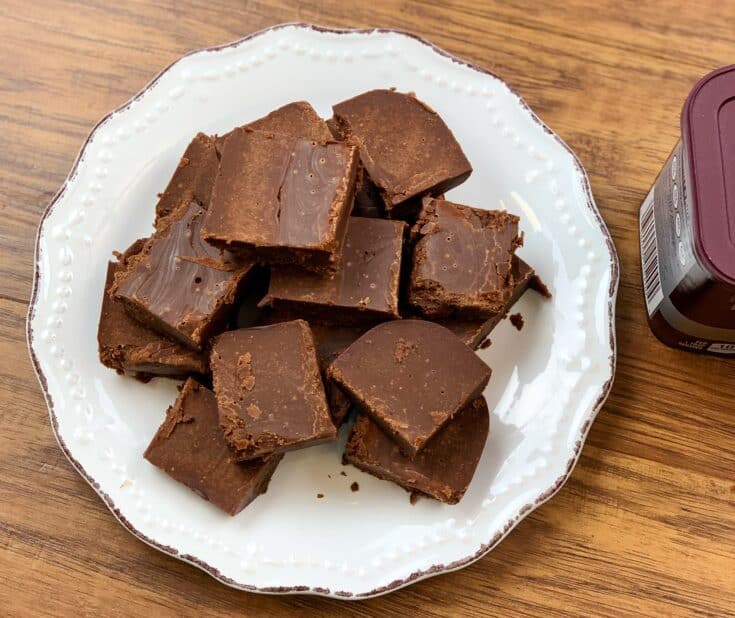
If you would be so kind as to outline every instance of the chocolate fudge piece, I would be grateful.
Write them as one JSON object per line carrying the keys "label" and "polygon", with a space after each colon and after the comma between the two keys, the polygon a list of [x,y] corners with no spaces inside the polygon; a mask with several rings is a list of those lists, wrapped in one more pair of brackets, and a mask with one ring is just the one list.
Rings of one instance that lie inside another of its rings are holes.
{"label": "chocolate fudge piece", "polygon": [[484,397],[479,397],[463,408],[426,444],[425,448],[412,459],[403,454],[393,440],[382,431],[380,427],[367,416],[359,416],[352,429],[344,450],[343,460],[379,478],[396,483],[409,491],[416,491],[448,504],[455,504],[460,501],[473,477],[486,443],[489,429],[489,413]]}
{"label": "chocolate fudge piece", "polygon": [[265,459],[238,462],[226,442],[219,424],[216,401],[213,392],[190,378],[185,383],[176,401],[168,410],[165,419],[143,455],[148,461],[228,514],[235,515],[267,489],[270,479],[282,457],[277,454]]}
{"label": "chocolate fudge piece", "polygon": [[219,165],[219,161],[215,148],[215,139],[202,133],[198,133],[187,147],[165,190],[159,196],[159,200],[156,206],[156,220],[167,216],[184,202],[189,201],[195,201],[206,206],[209,202],[212,189]]}
{"label": "chocolate fudge piece", "polygon": [[433,322],[420,320],[398,320],[378,325],[364,334],[334,361],[327,371],[329,378],[335,381],[362,411],[370,416],[401,448],[408,456],[413,457],[422,449],[429,439],[463,407],[482,393],[490,378],[491,370],[476,354],[449,330]]}
{"label": "chocolate fudge piece", "polygon": [[512,269],[512,259],[516,248],[523,243],[518,231],[519,218],[504,211],[491,211],[474,208],[443,200],[425,198],[421,212],[411,231],[414,242],[411,268],[407,289],[408,303],[426,317],[477,318],[488,318],[504,311],[515,287]]}
{"label": "chocolate fudge piece", "polygon": [[[243,128],[260,131],[278,133],[294,137],[309,139],[319,142],[330,141],[333,137],[331,132],[325,121],[321,119],[309,103],[304,101],[298,101],[281,107],[261,118],[246,124]],[[218,155],[221,156],[226,139],[236,130],[234,130],[215,138],[215,145]]]}
{"label": "chocolate fudge piece", "polygon": [[[350,400],[338,386],[326,378],[326,369],[336,358],[366,331],[368,327],[310,324],[314,340],[318,362],[323,376],[326,396],[332,419],[336,427],[340,427],[347,418],[351,405]],[[275,312],[267,312],[258,319],[256,325],[266,325],[289,321],[289,317]]]}
{"label": "chocolate fudge piece", "polygon": [[272,267],[269,289],[260,306],[277,312],[300,317],[320,323],[362,324],[398,318],[399,285],[402,253],[402,244],[405,227],[403,222],[357,217],[350,217],[347,233],[345,237],[342,260],[337,273],[332,277],[306,274],[294,268]]}
{"label": "chocolate fudge piece", "polygon": [[387,215],[394,218],[411,215],[421,205],[414,199],[427,194],[436,195],[461,184],[472,172],[471,166],[451,131],[437,113],[411,94],[400,93],[393,90],[373,90],[332,106],[334,114],[331,125],[340,137],[358,145],[360,149],[360,160],[382,197]]}
{"label": "chocolate fudge piece", "polygon": [[530,288],[534,289],[544,296],[549,296],[548,291],[530,266],[519,257],[513,256],[512,266],[513,284],[513,289],[511,294],[504,306],[502,311],[486,319],[478,320],[438,320],[438,322],[450,330],[473,349],[478,349],[487,336],[504,317],[521,296]]}
{"label": "chocolate fudge piece", "polygon": [[117,273],[111,292],[115,298],[123,303],[128,313],[150,328],[169,336],[198,351],[208,339],[225,328],[234,304],[253,267],[250,263],[240,264],[233,262],[219,250],[202,241],[200,234],[204,209],[194,201],[183,204],[167,217],[159,221],[157,230],[144,244],[140,252],[129,259],[124,269]]}
{"label": "chocolate fudge piece", "polygon": [[210,203],[202,228],[202,236],[207,242],[247,257],[256,255],[259,262],[293,264],[322,273],[331,273],[338,267],[348,218],[353,205],[358,149],[345,143],[321,142],[240,128],[234,131],[226,140]]}
{"label": "chocolate fudge piece", "polygon": [[237,457],[242,460],[265,456],[336,439],[336,429],[331,420],[318,363],[313,336],[309,326],[303,319],[271,325],[228,331],[215,339],[210,360],[221,425],[228,443],[237,451]]}
{"label": "chocolate fudge piece", "polygon": [[[116,370],[120,374],[126,373],[145,380],[155,376],[182,378],[194,373],[203,374],[208,371],[206,356],[191,350],[174,341],[147,328],[127,314],[122,304],[110,295],[109,291],[114,281],[114,276],[124,265],[126,257],[122,255],[120,261],[108,263],[107,274],[98,330],[98,347],[101,364]],[[128,250],[137,253],[144,241],[139,240]]]}

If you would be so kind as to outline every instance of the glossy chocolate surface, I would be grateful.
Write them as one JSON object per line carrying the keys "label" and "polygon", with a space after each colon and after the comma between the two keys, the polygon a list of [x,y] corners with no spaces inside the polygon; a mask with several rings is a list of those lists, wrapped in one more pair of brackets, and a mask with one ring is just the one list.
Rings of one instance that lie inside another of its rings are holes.
{"label": "glossy chocolate surface", "polygon": [[235,515],[266,490],[271,477],[282,457],[277,454],[267,459],[238,462],[226,442],[219,424],[216,401],[211,391],[190,378],[184,385],[176,401],[168,410],[165,419],[143,455],[147,460],[228,514]]}
{"label": "glossy chocolate surface", "polygon": [[241,460],[265,456],[336,439],[336,429],[330,417],[312,334],[308,324],[303,319],[271,325],[228,331],[214,340],[210,362],[221,423],[226,439]]}
{"label": "glossy chocolate surface", "polygon": [[395,442],[370,418],[362,415],[356,420],[345,447],[344,460],[379,478],[394,482],[410,491],[416,491],[448,504],[455,504],[460,501],[473,477],[483,451],[489,431],[489,413],[484,397],[479,397],[459,411],[427,444],[413,459],[403,454]]}
{"label": "glossy chocolate surface", "polygon": [[240,128],[233,131],[226,141],[210,203],[202,229],[203,238],[216,245],[243,254],[257,253],[258,261],[295,264],[318,271],[333,271],[339,262],[346,225],[353,203],[357,156],[357,149],[347,144],[331,142],[318,143],[303,139]]}
{"label": "glossy chocolate surface", "polygon": [[121,303],[109,295],[109,291],[114,281],[114,276],[123,266],[123,262],[109,262],[98,328],[98,344],[100,360],[106,366],[114,369],[119,373],[127,373],[144,379],[154,376],[164,376],[176,378],[185,377],[193,373],[204,374],[208,369],[207,358],[202,354],[189,349],[181,344],[153,331],[128,315]]}
{"label": "glossy chocolate surface", "polygon": [[432,322],[420,320],[398,320],[378,325],[364,334],[334,361],[328,370],[328,376],[338,384],[360,409],[381,426],[408,456],[413,456],[420,451],[434,434],[466,404],[480,395],[489,381],[491,370],[475,353],[449,330]]}
{"label": "glossy chocolate surface", "polygon": [[198,204],[191,202],[182,206],[160,222],[156,233],[147,240],[139,254],[131,257],[125,269],[117,274],[113,292],[116,298],[124,303],[128,312],[146,325],[181,342],[194,349],[199,349],[208,338],[225,328],[232,306],[236,299],[241,283],[252,269],[252,264],[236,264],[225,257],[220,250],[204,242],[199,235],[204,211]]}

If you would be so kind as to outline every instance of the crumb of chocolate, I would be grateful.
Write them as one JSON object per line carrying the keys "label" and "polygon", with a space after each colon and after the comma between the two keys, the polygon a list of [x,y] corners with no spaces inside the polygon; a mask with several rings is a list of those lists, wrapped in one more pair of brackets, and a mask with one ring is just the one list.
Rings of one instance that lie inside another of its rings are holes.
{"label": "crumb of chocolate", "polygon": [[247,406],[247,414],[252,418],[257,420],[261,415],[261,410],[256,404],[252,403]]}
{"label": "crumb of chocolate", "polygon": [[330,479],[332,478],[331,475],[331,474],[326,475],[329,477],[327,478],[331,478]]}
{"label": "crumb of chocolate", "polygon": [[521,313],[511,314],[509,319],[513,326],[519,331],[521,331],[524,325],[524,321]]}
{"label": "crumb of chocolate", "polygon": [[415,505],[418,500],[420,496],[420,493],[414,491],[410,493],[410,495],[409,500],[411,505]]}
{"label": "crumb of chocolate", "polygon": [[353,482],[350,487],[350,488],[352,492],[356,492],[359,491],[359,485],[357,482]]}
{"label": "crumb of chocolate", "polygon": [[416,342],[407,342],[404,338],[399,338],[395,345],[394,354],[394,358],[396,362],[400,363],[404,362],[411,352],[415,351],[417,347]]}
{"label": "crumb of chocolate", "polygon": [[324,496],[325,495],[321,493],[317,493],[317,497],[318,499],[322,499]]}
{"label": "crumb of chocolate", "polygon": [[348,475],[343,471],[341,471],[340,474],[341,475],[346,477]]}
{"label": "crumb of chocolate", "polygon": [[441,423],[445,418],[445,414],[440,411],[433,411],[429,414],[432,419],[433,422],[437,425],[441,424]]}
{"label": "crumb of chocolate", "polygon": [[492,343],[491,338],[487,338],[480,344],[479,349],[486,349],[490,347]]}
{"label": "crumb of chocolate", "polygon": [[251,358],[251,354],[248,352],[240,356],[237,365],[237,373],[242,385],[245,390],[250,391],[254,388],[255,382],[255,377],[252,373]]}

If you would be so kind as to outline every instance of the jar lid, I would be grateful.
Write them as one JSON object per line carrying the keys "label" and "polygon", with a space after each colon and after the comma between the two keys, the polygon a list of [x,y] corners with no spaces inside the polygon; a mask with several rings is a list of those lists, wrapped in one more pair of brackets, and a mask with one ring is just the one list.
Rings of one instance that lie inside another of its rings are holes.
{"label": "jar lid", "polygon": [[691,196],[694,244],[697,256],[702,263],[714,276],[735,285],[735,64],[717,70],[704,77],[694,86],[683,107],[681,120],[684,145],[687,155],[691,185],[689,192]]}

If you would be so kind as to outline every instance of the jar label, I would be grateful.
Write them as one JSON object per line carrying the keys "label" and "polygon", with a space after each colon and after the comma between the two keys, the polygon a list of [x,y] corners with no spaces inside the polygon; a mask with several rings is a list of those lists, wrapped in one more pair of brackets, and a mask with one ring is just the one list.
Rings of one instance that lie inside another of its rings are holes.
{"label": "jar label", "polygon": [[642,205],[639,218],[642,279],[648,317],[654,332],[668,344],[685,348],[722,354],[735,354],[735,313],[730,306],[735,307],[728,299],[731,294],[735,302],[735,291],[725,284],[717,282],[701,267],[694,254],[692,228],[692,216],[687,176],[686,151],[679,141]]}
{"label": "jar label", "polygon": [[659,263],[659,254],[656,229],[656,222],[654,202],[655,185],[644,200],[640,214],[640,235],[642,275],[645,300],[649,316],[655,312],[663,299]]}

